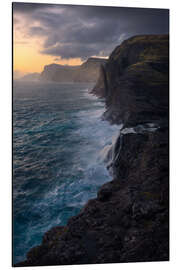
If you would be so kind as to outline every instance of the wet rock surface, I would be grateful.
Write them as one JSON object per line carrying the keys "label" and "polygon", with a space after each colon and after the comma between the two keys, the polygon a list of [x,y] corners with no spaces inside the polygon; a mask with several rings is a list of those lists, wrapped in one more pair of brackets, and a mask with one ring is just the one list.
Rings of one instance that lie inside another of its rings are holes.
{"label": "wet rock surface", "polygon": [[168,192],[169,188],[168,183],[168,130],[160,129],[154,132],[141,134],[127,134],[123,136],[120,159],[117,162],[121,165],[116,167],[118,171],[118,177],[112,181],[103,185],[97,194],[97,198],[89,201],[84,207],[78,215],[71,218],[65,227],[55,227],[45,234],[41,245],[31,249],[27,255],[27,260],[15,266],[39,265],[75,264],[96,263],[108,263],[146,261],[157,261],[168,260],[169,256],[169,246],[168,241],[169,237],[168,214]]}
{"label": "wet rock surface", "polygon": [[[103,89],[106,100],[108,118],[116,122],[122,121],[125,125],[114,149],[115,155],[111,165],[114,177],[112,181],[104,184],[99,190],[96,198],[88,201],[79,214],[71,218],[66,225],[53,228],[43,236],[42,244],[33,248],[28,252],[26,261],[17,264],[14,266],[32,266],[78,264],[159,261],[169,260],[169,141],[168,118],[168,79],[166,50],[167,40],[167,36],[146,36],[135,41],[131,40],[123,42],[123,48],[118,47],[112,54],[106,70],[113,67],[115,74],[103,84],[109,84],[111,88]],[[151,55],[151,63],[149,61],[147,71],[133,73],[132,78],[126,68],[129,63],[133,64],[139,61],[138,55],[147,47],[148,55],[148,62]],[[151,130],[142,129],[138,132],[139,128],[134,129],[127,132],[127,127],[141,124],[146,126],[149,122],[158,123],[158,128]],[[159,83],[152,86],[152,80],[146,80],[151,75],[157,81],[156,74],[149,74],[149,68],[160,72],[162,76]],[[139,73],[147,82],[141,84],[137,79]],[[135,53],[129,51],[128,46],[133,46]],[[154,44],[149,52],[149,42]],[[160,54],[159,47],[163,53]],[[99,81],[103,81],[102,76]],[[152,59],[156,59],[155,63]]]}

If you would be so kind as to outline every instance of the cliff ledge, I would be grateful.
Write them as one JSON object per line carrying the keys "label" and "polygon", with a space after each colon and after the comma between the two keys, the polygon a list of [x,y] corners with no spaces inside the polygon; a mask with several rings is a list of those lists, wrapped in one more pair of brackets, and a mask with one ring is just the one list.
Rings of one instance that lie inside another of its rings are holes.
{"label": "cliff ledge", "polygon": [[[62,265],[71,264],[107,263],[156,261],[164,261],[169,260],[169,140],[168,119],[169,89],[168,78],[169,70],[168,35],[151,35],[149,36],[136,36],[125,41],[113,51],[106,65],[101,68],[101,73],[97,83],[92,92],[97,95],[105,98],[107,110],[104,117],[114,123],[123,123],[124,125],[116,142],[111,167],[114,177],[112,181],[103,185],[98,192],[97,198],[88,201],[79,214],[71,218],[65,227],[58,226],[45,233],[41,245],[32,248],[28,253],[26,261],[16,264],[16,266]],[[151,129],[154,124],[155,128]]]}

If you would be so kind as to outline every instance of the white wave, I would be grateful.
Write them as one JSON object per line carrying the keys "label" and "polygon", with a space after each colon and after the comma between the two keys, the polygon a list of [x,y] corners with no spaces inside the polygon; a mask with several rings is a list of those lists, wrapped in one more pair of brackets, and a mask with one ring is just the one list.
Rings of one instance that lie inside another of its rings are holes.
{"label": "white wave", "polygon": [[84,88],[83,96],[89,99],[94,100],[98,100],[98,97],[90,93],[91,89],[87,89],[89,88],[85,89]]}
{"label": "white wave", "polygon": [[116,146],[119,139],[120,134],[118,129],[118,132],[114,135],[112,137],[112,143],[110,144],[105,145],[104,148],[100,151],[99,156],[100,160],[107,164],[107,168],[108,167],[111,165],[115,158],[116,154]]}
{"label": "white wave", "polygon": [[153,123],[148,123],[144,125],[138,125],[134,127],[129,128],[125,128],[121,130],[121,134],[124,134],[122,135],[132,133],[136,134],[145,132],[146,131],[154,132],[155,131],[159,128],[157,124]]}
{"label": "white wave", "polygon": [[106,163],[110,160],[112,159],[112,145],[107,145],[100,151],[99,156],[100,160],[104,162],[105,163]]}

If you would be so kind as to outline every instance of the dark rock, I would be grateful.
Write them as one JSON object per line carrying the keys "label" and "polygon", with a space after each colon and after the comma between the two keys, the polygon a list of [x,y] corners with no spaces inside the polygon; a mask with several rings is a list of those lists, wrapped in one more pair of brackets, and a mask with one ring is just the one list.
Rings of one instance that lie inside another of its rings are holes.
{"label": "dark rock", "polygon": [[108,189],[108,186],[107,189],[102,189],[98,192],[97,197],[100,201],[107,201],[110,197],[112,194],[111,190]]}
{"label": "dark rock", "polygon": [[54,227],[52,228],[44,234],[42,242],[44,244],[50,245],[52,241],[54,241],[58,240],[58,239],[65,230],[65,227],[61,226],[56,226],[58,227]]}
{"label": "dark rock", "polygon": [[[114,50],[105,68],[103,77],[98,82],[102,87],[100,91],[106,98],[107,112],[105,117],[119,123],[121,120],[125,125],[114,148],[114,157],[111,167],[113,171],[114,179],[100,187],[96,199],[89,200],[79,214],[71,218],[65,227],[56,227],[45,234],[41,245],[30,250],[25,261],[15,265],[19,266],[50,265],[96,263],[163,261],[169,260],[169,141],[168,118],[168,36],[140,36],[132,38],[124,42]],[[155,123],[156,128],[152,131],[148,129],[148,123]],[[136,127],[134,132],[125,132],[125,128]],[[95,89],[99,88],[97,84]]]}
{"label": "dark rock", "polygon": [[[126,162],[126,167],[129,168],[128,172],[124,177],[124,172],[119,171],[119,177],[108,183],[104,184],[99,191],[97,199],[90,200],[78,215],[70,219],[67,226],[54,228],[44,235],[43,240],[41,245],[32,249],[28,254],[25,262],[16,266],[35,265],[81,264],[88,263],[104,263],[146,261],[155,261],[168,260],[169,256],[168,245],[169,238],[168,223],[168,138],[168,130],[162,132],[158,129],[154,132],[147,132],[147,134],[127,134],[123,136],[120,163]],[[158,147],[163,144],[163,147]]]}
{"label": "dark rock", "polygon": [[93,94],[101,97],[105,97],[107,110],[104,117],[114,123],[122,123],[127,126],[134,126],[138,124],[151,122],[156,123],[163,122],[163,120],[167,121],[168,117],[169,91],[169,35],[144,35],[142,36],[135,36],[125,41],[112,52],[108,61],[101,72],[97,83],[92,91]]}

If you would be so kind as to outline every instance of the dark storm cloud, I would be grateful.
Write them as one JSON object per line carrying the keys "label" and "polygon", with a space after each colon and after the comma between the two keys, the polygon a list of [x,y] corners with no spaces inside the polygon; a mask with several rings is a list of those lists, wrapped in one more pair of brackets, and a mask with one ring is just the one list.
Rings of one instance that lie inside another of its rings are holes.
{"label": "dark storm cloud", "polygon": [[169,29],[168,14],[168,10],[162,9],[127,8],[84,6],[51,5],[50,5],[44,4],[18,4],[14,5],[14,13],[21,13],[26,14],[30,21],[37,22],[41,25],[36,27],[30,25],[28,28],[28,32],[30,36],[45,36],[44,48],[40,53],[58,56],[62,58],[72,58],[79,57],[84,59],[93,55],[109,55],[111,51],[125,39],[131,36],[141,34],[159,34],[168,33]]}
{"label": "dark storm cloud", "polygon": [[[58,44],[57,46],[43,50],[43,53],[55,56],[61,56],[61,58],[69,59],[70,58],[75,58],[79,57],[83,60],[84,60],[88,57],[93,56],[91,55],[107,56],[109,51],[110,46],[105,45],[104,47],[101,42],[99,45],[95,43],[89,44],[88,46],[84,46],[84,44],[77,43],[75,44],[70,43],[68,44],[64,44],[62,45]],[[111,45],[111,51],[113,50],[114,46]]]}
{"label": "dark storm cloud", "polygon": [[[32,3],[26,3],[14,2],[13,5],[13,12],[20,13],[31,13],[35,11],[36,10],[41,9],[39,10],[46,9],[50,6],[53,6],[49,4]],[[52,5],[55,6],[57,5]]]}
{"label": "dark storm cloud", "polygon": [[49,33],[42,27],[33,26],[35,27],[30,27],[29,30],[29,34],[33,36],[44,36]]}

